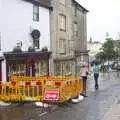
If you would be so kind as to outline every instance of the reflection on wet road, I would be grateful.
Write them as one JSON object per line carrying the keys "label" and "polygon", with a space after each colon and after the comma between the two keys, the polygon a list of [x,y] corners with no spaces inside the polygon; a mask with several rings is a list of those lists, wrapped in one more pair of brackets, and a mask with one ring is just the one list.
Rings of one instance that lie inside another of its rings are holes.
{"label": "reflection on wet road", "polygon": [[19,104],[12,105],[8,107],[0,107],[0,120],[35,120],[39,118],[41,118],[39,117],[51,111],[52,109],[52,107],[46,108],[37,107],[32,103],[28,103],[26,104],[22,105],[24,104],[18,105]]}

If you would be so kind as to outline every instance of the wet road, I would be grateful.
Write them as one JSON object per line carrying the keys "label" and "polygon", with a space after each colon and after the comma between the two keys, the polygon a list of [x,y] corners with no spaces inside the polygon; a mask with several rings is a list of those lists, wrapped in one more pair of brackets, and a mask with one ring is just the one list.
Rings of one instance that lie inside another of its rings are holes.
{"label": "wet road", "polygon": [[48,113],[49,113],[55,109],[56,109],[56,106],[53,106],[48,108],[38,107],[33,103],[25,103],[27,104],[22,105],[24,104],[19,105],[21,104],[16,104],[5,107],[0,107],[0,120],[40,120],[40,117]]}
{"label": "wet road", "polygon": [[95,91],[94,88],[94,82],[92,79],[88,79],[88,90],[87,92],[89,97],[85,98],[83,101],[78,104],[76,104],[68,103],[58,107],[54,106],[49,108],[39,108],[32,104],[27,104],[20,106],[18,106],[0,107],[0,120],[103,120],[103,118],[104,114],[108,111],[112,104],[117,100],[119,100],[120,90],[120,78],[116,77],[116,73],[110,73],[109,76],[106,73],[103,77],[103,74],[101,74],[99,79],[100,87],[99,91]]}

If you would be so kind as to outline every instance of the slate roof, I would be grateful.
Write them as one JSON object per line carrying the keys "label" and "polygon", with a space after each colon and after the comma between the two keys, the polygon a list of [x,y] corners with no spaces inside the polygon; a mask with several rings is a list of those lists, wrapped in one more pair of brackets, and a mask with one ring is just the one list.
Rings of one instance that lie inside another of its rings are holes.
{"label": "slate roof", "polygon": [[84,10],[84,11],[89,12],[86,8],[81,5],[77,0],[73,0],[76,4]]}

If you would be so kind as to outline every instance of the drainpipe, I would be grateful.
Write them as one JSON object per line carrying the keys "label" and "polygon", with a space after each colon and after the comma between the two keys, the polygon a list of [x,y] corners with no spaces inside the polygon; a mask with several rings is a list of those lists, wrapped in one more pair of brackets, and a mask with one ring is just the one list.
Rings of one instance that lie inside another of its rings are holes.
{"label": "drainpipe", "polygon": [[75,76],[77,76],[77,59],[76,50],[74,51],[75,63]]}

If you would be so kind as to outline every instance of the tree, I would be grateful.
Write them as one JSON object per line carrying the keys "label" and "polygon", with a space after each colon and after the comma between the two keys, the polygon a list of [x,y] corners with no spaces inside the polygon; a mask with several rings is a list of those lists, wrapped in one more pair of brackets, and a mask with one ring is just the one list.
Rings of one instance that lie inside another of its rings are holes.
{"label": "tree", "polygon": [[103,51],[101,52],[100,52],[96,54],[96,58],[101,61],[105,61],[106,59],[106,57]]}
{"label": "tree", "polygon": [[102,49],[107,60],[111,60],[115,58],[116,58],[116,53],[114,49],[114,42],[112,38],[108,38],[108,40],[107,38],[104,44],[103,43]]}
{"label": "tree", "polygon": [[120,57],[120,40],[116,40],[114,46],[115,46],[116,58],[119,59]]}
{"label": "tree", "polygon": [[102,61],[104,61],[108,60],[108,61],[116,58],[116,52],[114,48],[114,42],[112,38],[107,38],[103,45],[101,49],[102,52],[100,52],[95,56],[98,58]]}

